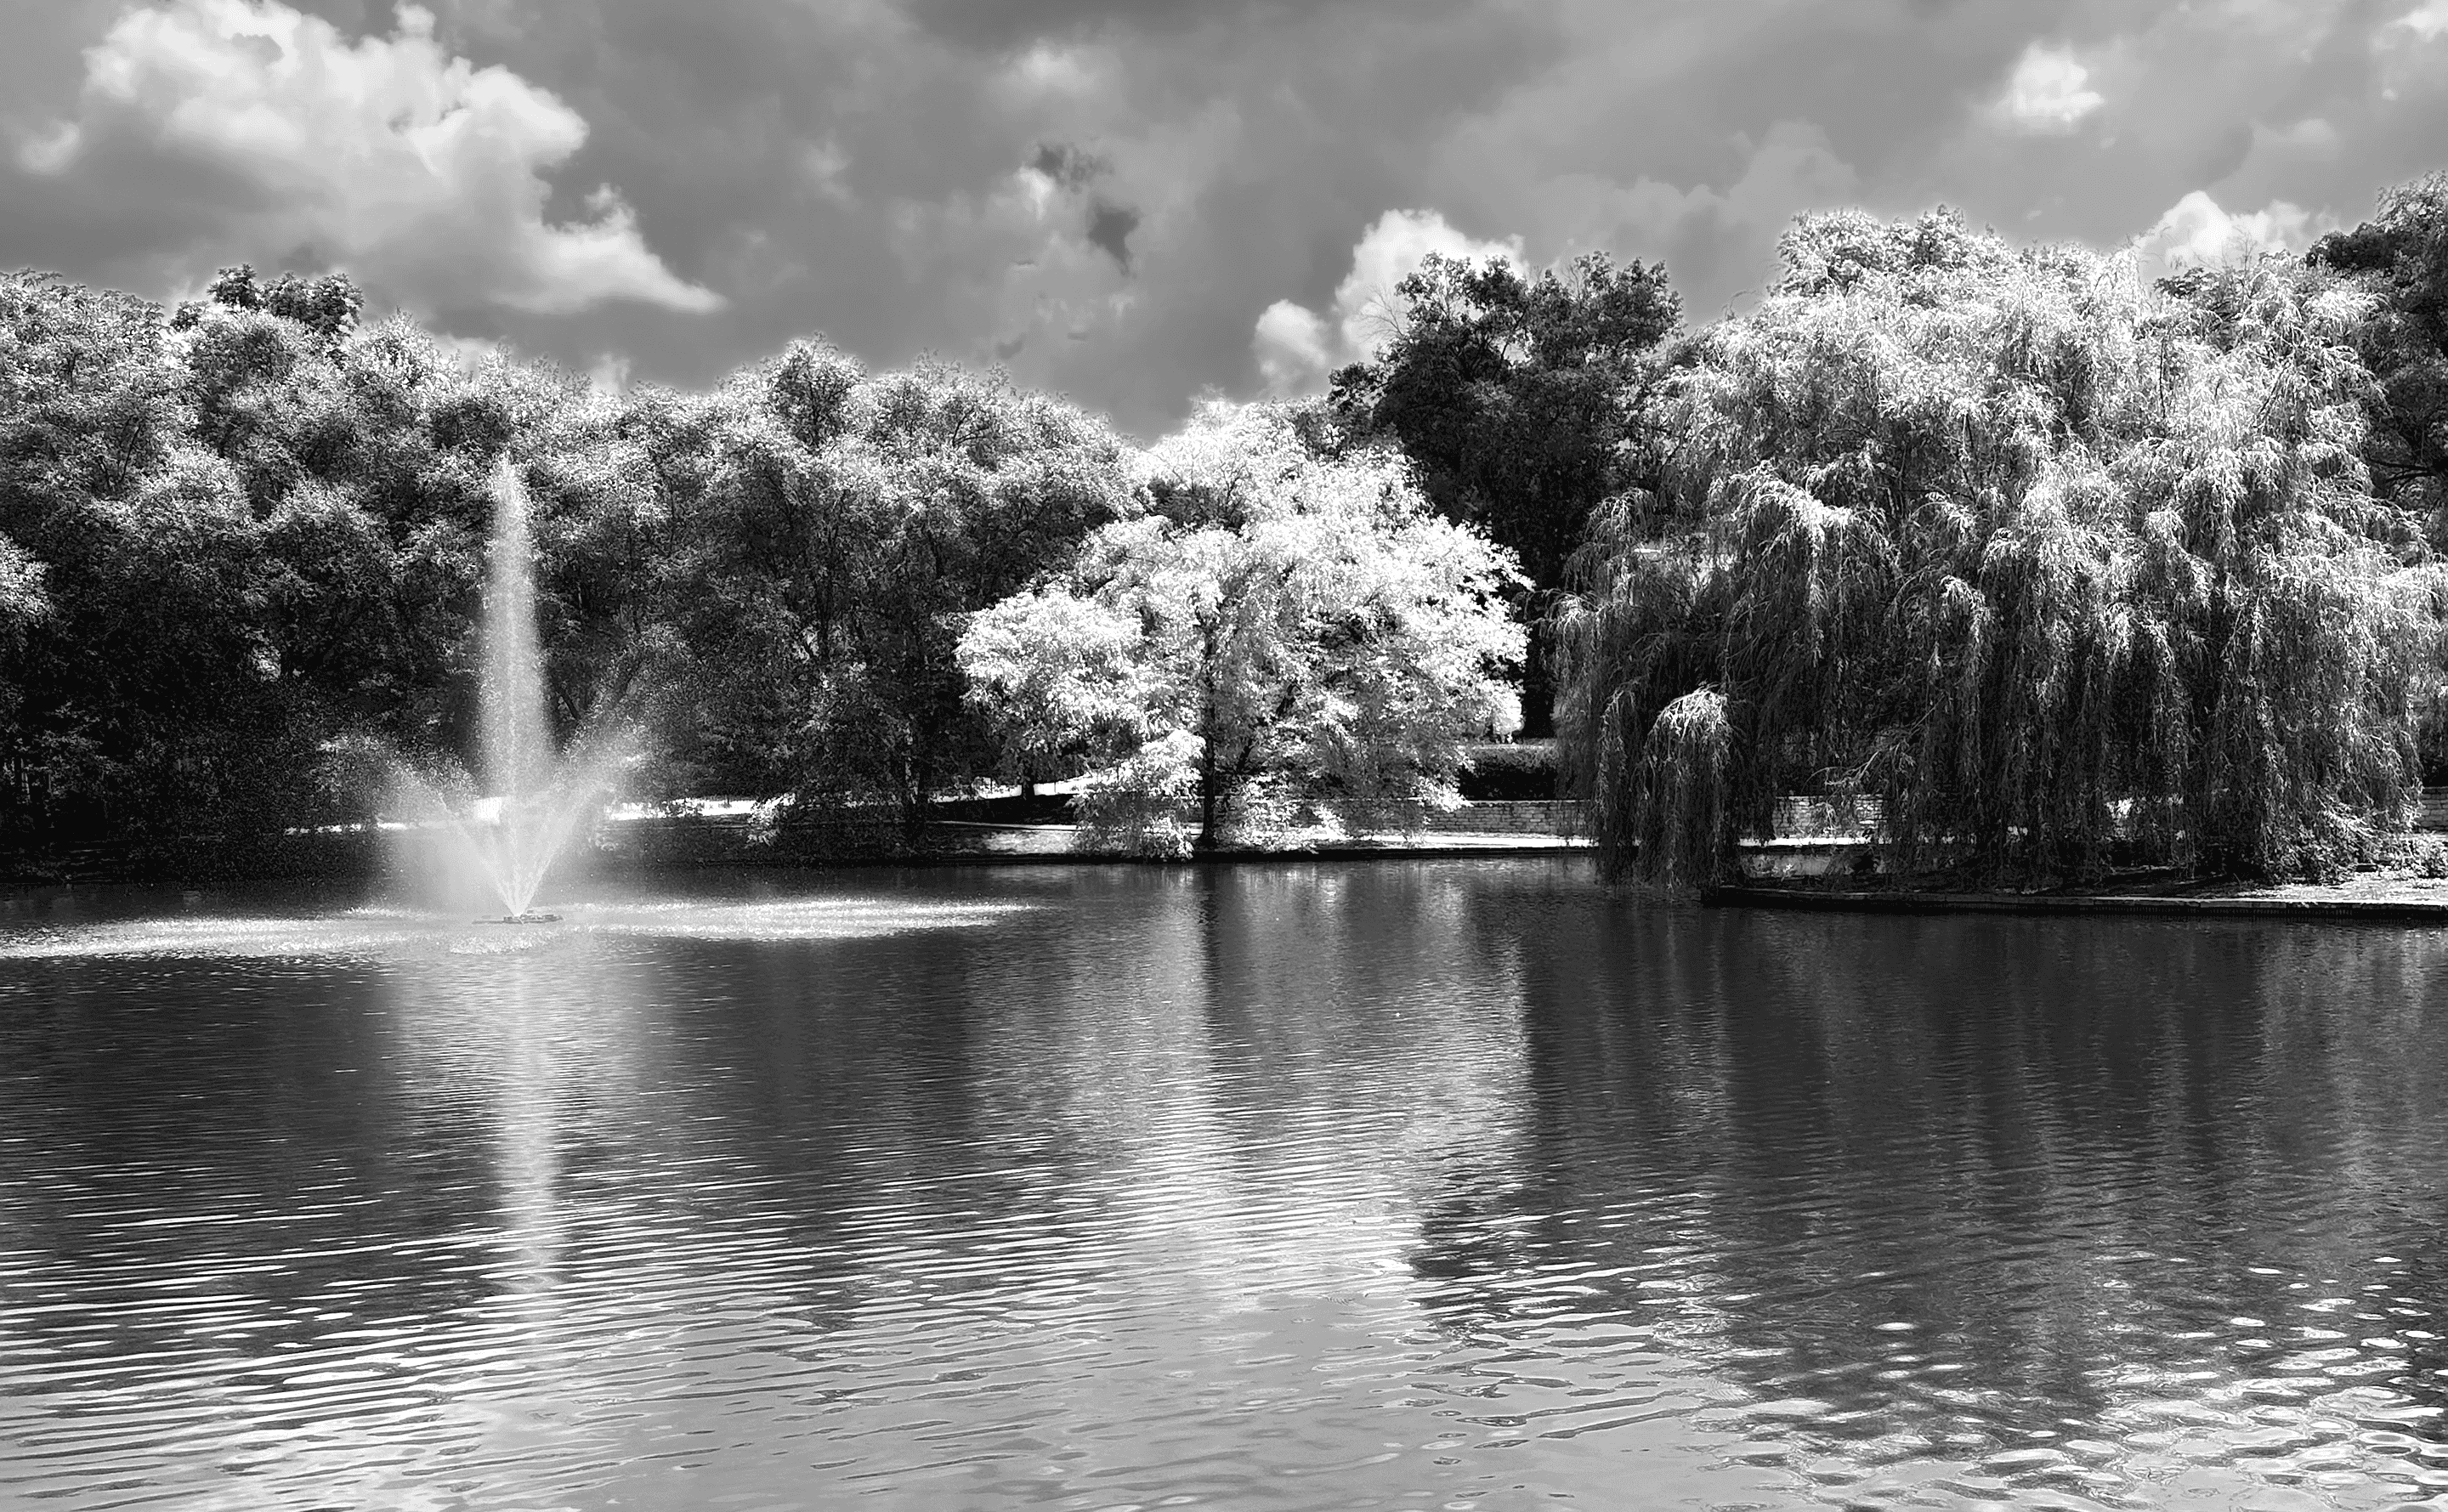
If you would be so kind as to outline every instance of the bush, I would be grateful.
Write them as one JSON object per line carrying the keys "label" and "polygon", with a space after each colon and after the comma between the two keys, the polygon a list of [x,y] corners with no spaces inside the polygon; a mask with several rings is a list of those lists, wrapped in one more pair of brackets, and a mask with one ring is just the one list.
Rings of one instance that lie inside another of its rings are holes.
{"label": "bush", "polygon": [[1191,853],[1193,832],[1184,824],[1183,810],[1195,794],[1195,741],[1188,735],[1176,732],[1153,741],[1117,766],[1084,784],[1077,802],[1079,831],[1075,843],[1080,849],[1145,856],[1178,857]]}
{"label": "bush", "polygon": [[1458,775],[1460,796],[1470,802],[1528,801],[1552,800],[1559,796],[1559,776],[1555,741],[1542,739],[1505,743],[1489,742],[1466,746],[1463,754],[1467,764]]}

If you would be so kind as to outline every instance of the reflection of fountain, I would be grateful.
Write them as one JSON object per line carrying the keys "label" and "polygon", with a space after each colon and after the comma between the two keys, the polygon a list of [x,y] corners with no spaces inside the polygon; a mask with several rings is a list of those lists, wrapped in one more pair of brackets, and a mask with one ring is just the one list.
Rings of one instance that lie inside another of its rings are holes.
{"label": "reflection of fountain", "polygon": [[444,870],[465,889],[480,885],[501,906],[501,923],[548,922],[556,916],[532,912],[532,903],[558,853],[607,790],[620,754],[616,745],[578,740],[567,753],[555,754],[545,709],[542,660],[537,639],[526,489],[507,461],[494,478],[495,529],[488,556],[482,678],[481,769],[484,791],[463,775],[421,775],[401,765],[394,774],[399,799],[424,829],[437,829],[452,837]]}

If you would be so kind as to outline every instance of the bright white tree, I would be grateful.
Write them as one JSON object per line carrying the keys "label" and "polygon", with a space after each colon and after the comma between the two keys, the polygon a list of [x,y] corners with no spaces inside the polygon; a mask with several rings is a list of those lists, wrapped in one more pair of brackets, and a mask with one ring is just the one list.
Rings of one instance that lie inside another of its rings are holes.
{"label": "bright white tree", "polygon": [[1522,582],[1512,556],[1474,530],[1433,516],[1400,459],[1376,450],[1337,457],[1312,449],[1284,407],[1213,405],[1151,453],[1153,512],[1096,531],[1066,573],[972,617],[958,651],[974,699],[997,713],[1014,742],[1035,754],[1115,763],[1088,796],[1090,813],[1140,844],[1180,844],[1186,837],[1163,819],[1194,794],[1198,803],[1197,847],[1213,847],[1234,815],[1270,797],[1310,798],[1365,829],[1396,804],[1451,805],[1465,741],[1519,728],[1519,698],[1508,675],[1522,656],[1524,636],[1505,600]]}

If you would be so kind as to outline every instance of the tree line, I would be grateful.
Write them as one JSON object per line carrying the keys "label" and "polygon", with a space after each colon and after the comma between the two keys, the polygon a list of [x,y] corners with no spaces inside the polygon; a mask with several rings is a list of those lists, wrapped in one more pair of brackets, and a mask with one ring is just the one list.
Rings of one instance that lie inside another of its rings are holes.
{"label": "tree line", "polygon": [[369,322],[347,277],[230,273],[177,309],[34,273],[0,277],[0,824],[19,850],[76,836],[222,833],[362,818],[373,800],[349,755],[373,742],[416,760],[467,753],[478,719],[476,627],[495,472],[511,468],[531,498],[547,687],[562,734],[614,717],[651,732],[637,793],[787,796],[793,813],[892,812],[914,842],[933,800],[985,784],[1093,775],[1082,816],[1125,845],[1210,845],[1302,803],[1367,828],[1406,806],[1448,803],[1469,740],[1553,730],[1611,870],[1707,886],[1789,794],[1879,800],[1886,842],[1908,862],[2069,876],[2131,858],[2237,872],[2315,872],[2368,852],[2448,756],[2439,629],[2448,592],[2448,179],[2389,193],[2373,220],[2294,258],[2263,257],[2150,281],[2128,256],[2010,244],[1942,211],[1896,224],[1851,211],[1801,218],[1757,308],[1692,331],[1662,267],[1587,256],[1543,272],[1431,258],[1394,291],[1390,340],[1306,405],[1211,405],[1149,449],[1061,400],[942,362],[873,373],[820,341],[801,342],[704,392],[605,392],[549,365],[466,355],[404,317]]}
{"label": "tree line", "polygon": [[362,298],[344,275],[260,278],[240,267],[177,310],[32,273],[0,278],[0,823],[16,850],[78,839],[258,833],[365,818],[382,797],[370,750],[421,765],[469,758],[481,718],[479,622],[497,474],[507,468],[528,497],[545,681],[561,738],[615,720],[649,733],[633,794],[781,796],[794,818],[891,813],[916,844],[934,801],[998,779],[1041,780],[1115,765],[1101,813],[1190,798],[1201,822],[1149,830],[1148,844],[1217,843],[1257,805],[1310,797],[1353,813],[1449,793],[1463,740],[1517,725],[1505,675],[1520,654],[1510,557],[1477,532],[1436,518],[1401,462],[1377,449],[1325,449],[1281,407],[1219,407],[1149,451],[1061,400],[942,362],[874,374],[822,342],[800,342],[700,394],[649,387],[615,395],[546,364],[463,356],[404,317],[361,324]]}

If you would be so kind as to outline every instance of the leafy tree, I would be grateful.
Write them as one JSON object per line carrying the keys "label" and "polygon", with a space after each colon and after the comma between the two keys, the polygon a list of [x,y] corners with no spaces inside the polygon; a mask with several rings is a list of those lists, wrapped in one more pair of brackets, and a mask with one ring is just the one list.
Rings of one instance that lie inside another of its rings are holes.
{"label": "leafy tree", "polygon": [[1122,763],[1118,796],[1197,794],[1199,849],[1216,845],[1232,810],[1269,791],[1319,797],[1365,825],[1391,803],[1448,800],[1464,741],[1519,727],[1519,700],[1503,674],[1520,659],[1523,637],[1503,598],[1520,580],[1509,555],[1474,530],[1431,516],[1400,459],[1379,451],[1323,458],[1302,442],[1291,414],[1275,408],[1214,406],[1153,453],[1158,511],[1104,526],[1062,575],[972,617],[959,651],[975,699],[1023,726],[1039,749],[1094,747]]}
{"label": "leafy tree", "polygon": [[694,425],[708,434],[713,465],[684,533],[699,597],[678,612],[708,757],[754,792],[797,794],[804,802],[884,795],[896,805],[913,840],[931,798],[994,767],[997,755],[965,691],[952,651],[967,614],[996,603],[1065,558],[1088,531],[1124,512],[1133,492],[1120,444],[1107,428],[1064,404],[1015,389],[1004,380],[938,365],[871,377],[833,350],[802,343],[729,388]]}
{"label": "leafy tree", "polygon": [[1359,437],[1392,437],[1418,466],[1425,493],[1447,517],[1476,524],[1520,558],[1531,586],[1524,604],[1534,628],[1524,684],[1531,729],[1545,734],[1551,697],[1544,619],[1566,582],[1566,567],[1594,508],[1627,483],[1623,464],[1661,342],[1677,327],[1680,308],[1662,265],[1618,264],[1596,252],[1530,278],[1497,258],[1478,266],[1434,255],[1397,286],[1398,330],[1378,357],[1337,373],[1329,407],[1340,422]]}
{"label": "leafy tree", "polygon": [[1853,214],[1804,217],[1784,240],[1785,278],[1757,312],[1707,333],[1662,398],[1661,422],[1677,439],[1655,488],[1610,508],[1563,627],[1570,684],[1562,719],[1611,866],[1702,883],[1724,873],[1736,833],[1768,833],[1779,795],[1822,789],[1881,797],[1888,841],[1911,862],[1957,858],[2040,876],[2098,871],[2113,842],[2204,871],[2281,873],[2330,868],[2402,818],[2411,790],[2409,689],[2427,642],[2432,578],[2404,515],[2373,500],[2361,461],[2362,370],[2349,344],[2363,304],[2268,261],[2210,275],[2190,294],[2140,288],[2129,262],[2063,247],[2018,251],[1940,212],[1899,226]]}
{"label": "leafy tree", "polygon": [[37,275],[0,278],[0,520],[15,603],[5,651],[15,717],[0,734],[15,832],[143,821],[176,801],[211,813],[234,794],[213,773],[212,749],[231,712],[258,704],[253,641],[244,615],[248,518],[227,472],[191,446],[182,371],[157,306]]}
{"label": "leafy tree", "polygon": [[[327,344],[338,344],[355,330],[363,310],[363,295],[344,271],[311,278],[292,272],[282,273],[267,283],[258,280],[250,265],[222,268],[208,288],[209,302],[233,310],[263,313],[282,317],[307,328]],[[183,327],[201,317],[203,306],[194,303],[182,306],[172,317],[174,326]]]}
{"label": "leafy tree", "polygon": [[[325,810],[316,752],[337,735],[371,736],[413,751],[465,747],[472,725],[474,614],[490,508],[485,476],[513,448],[551,490],[556,538],[581,556],[612,508],[602,501],[611,427],[582,384],[548,370],[498,360],[470,371],[400,319],[359,330],[359,298],[344,276],[258,280],[241,268],[167,320],[154,305],[24,274],[0,286],[0,694],[11,717],[0,741],[12,834],[166,833],[293,824]],[[605,660],[604,641],[642,630],[635,603],[601,610],[593,586],[575,607],[554,600],[556,669]],[[592,672],[571,685],[580,700],[593,696]]]}
{"label": "leafy tree", "polygon": [[2376,220],[2322,237],[2306,257],[2311,265],[2337,271],[2377,297],[2375,308],[2354,330],[2355,344],[2378,384],[2372,392],[2364,453],[2377,495],[2425,517],[2435,545],[2448,545],[2448,173],[2437,173],[2383,193]]}
{"label": "leafy tree", "polygon": [[1026,787],[1078,773],[1090,764],[1145,740],[1145,707],[1152,696],[1139,657],[1141,628],[1094,598],[1081,598],[1060,584],[1024,590],[972,617],[955,650],[971,697],[1003,739],[1011,773]]}

